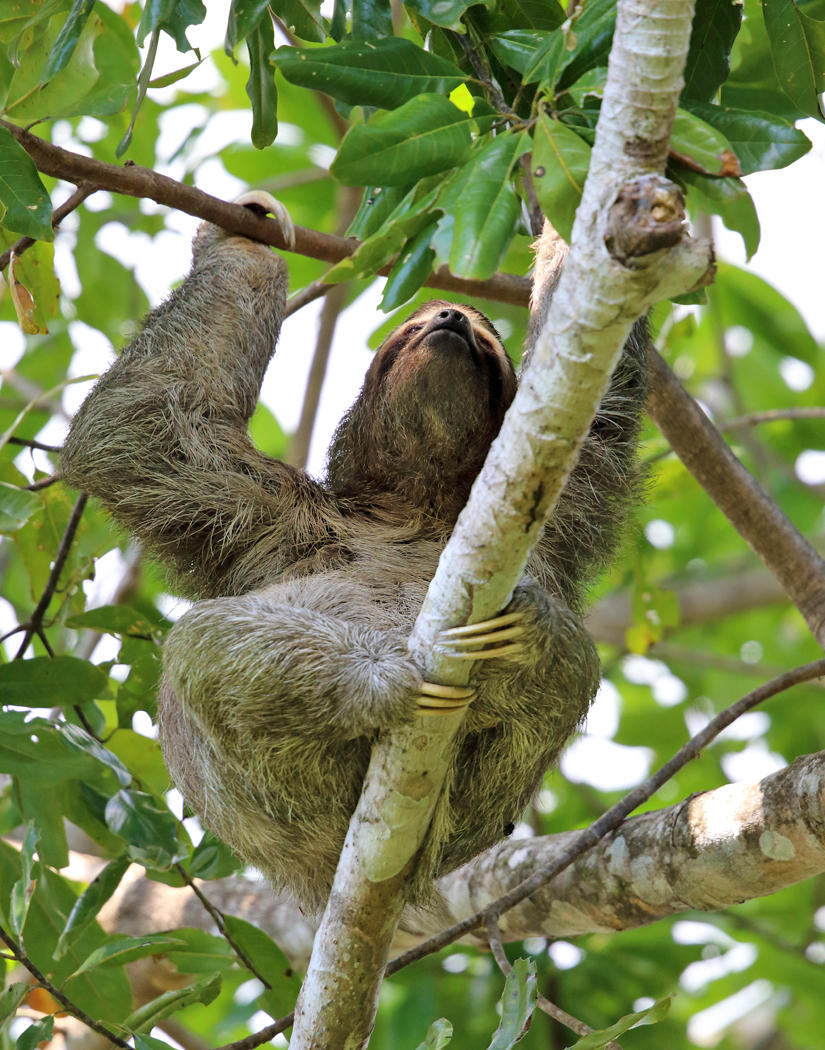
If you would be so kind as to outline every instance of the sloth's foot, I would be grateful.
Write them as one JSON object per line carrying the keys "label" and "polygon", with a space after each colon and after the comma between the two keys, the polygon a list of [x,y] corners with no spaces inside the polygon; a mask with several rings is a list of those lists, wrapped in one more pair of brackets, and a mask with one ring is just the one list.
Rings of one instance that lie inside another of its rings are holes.
{"label": "sloth's foot", "polygon": [[294,249],[295,243],[295,234],[293,222],[286,207],[269,193],[262,190],[250,190],[240,195],[235,202],[263,216],[271,214],[278,224],[288,248]]}
{"label": "sloth's foot", "polygon": [[457,659],[476,660],[519,656],[523,651],[522,643],[512,639],[518,639],[525,634],[524,613],[519,611],[504,614],[494,618],[476,623],[445,630],[439,634],[437,644],[449,647],[452,656]]}
{"label": "sloth's foot", "polygon": [[454,686],[432,683],[424,681],[416,701],[418,711],[423,714],[440,714],[462,709],[472,702],[476,694],[476,690],[470,687]]}

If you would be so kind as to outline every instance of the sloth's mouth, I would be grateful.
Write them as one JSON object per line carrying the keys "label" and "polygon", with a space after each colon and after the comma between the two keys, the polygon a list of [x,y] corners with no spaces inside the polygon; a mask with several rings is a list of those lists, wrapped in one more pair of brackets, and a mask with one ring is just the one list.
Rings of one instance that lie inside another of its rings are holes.
{"label": "sloth's mouth", "polygon": [[426,338],[436,349],[443,350],[477,351],[477,345],[470,325],[466,318],[462,317],[454,319],[437,320],[426,333]]}

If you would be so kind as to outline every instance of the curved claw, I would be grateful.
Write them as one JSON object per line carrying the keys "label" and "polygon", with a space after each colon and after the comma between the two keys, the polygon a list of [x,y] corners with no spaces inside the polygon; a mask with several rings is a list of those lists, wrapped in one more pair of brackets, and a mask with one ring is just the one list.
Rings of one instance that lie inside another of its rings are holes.
{"label": "curved claw", "polygon": [[425,682],[421,684],[421,689],[416,701],[417,710],[423,714],[437,714],[460,710],[469,705],[476,696],[476,690],[470,687],[452,686],[435,683]]}
{"label": "curved claw", "polygon": [[527,631],[523,624],[524,614],[520,612],[513,612],[473,624],[447,629],[439,634],[437,644],[448,647],[453,658],[467,660],[477,660],[516,656],[524,651],[521,643],[511,641],[522,636]]}
{"label": "curved claw", "polygon": [[237,197],[235,202],[252,210],[259,211],[264,215],[271,214],[278,223],[288,248],[295,249],[295,234],[294,225],[287,209],[280,201],[264,190],[249,190]]}

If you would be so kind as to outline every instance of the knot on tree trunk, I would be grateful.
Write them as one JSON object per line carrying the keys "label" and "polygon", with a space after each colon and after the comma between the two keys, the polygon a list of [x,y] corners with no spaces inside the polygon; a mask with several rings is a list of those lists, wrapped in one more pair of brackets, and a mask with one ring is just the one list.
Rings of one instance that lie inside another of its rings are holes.
{"label": "knot on tree trunk", "polygon": [[640,177],[622,187],[609,211],[605,244],[610,255],[624,266],[634,259],[676,245],[686,234],[684,198],[679,187],[661,175],[649,174]]}

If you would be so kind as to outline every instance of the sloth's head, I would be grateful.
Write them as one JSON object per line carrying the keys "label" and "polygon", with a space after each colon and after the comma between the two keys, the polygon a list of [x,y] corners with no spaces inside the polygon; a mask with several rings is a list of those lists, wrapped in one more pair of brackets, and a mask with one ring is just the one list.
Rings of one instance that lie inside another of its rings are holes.
{"label": "sloth's head", "polygon": [[329,450],[328,484],[335,493],[359,504],[397,500],[443,519],[455,520],[517,389],[514,368],[492,323],[484,314],[470,306],[433,299],[419,308],[383,342],[370,365],[360,396],[339,425]]}

